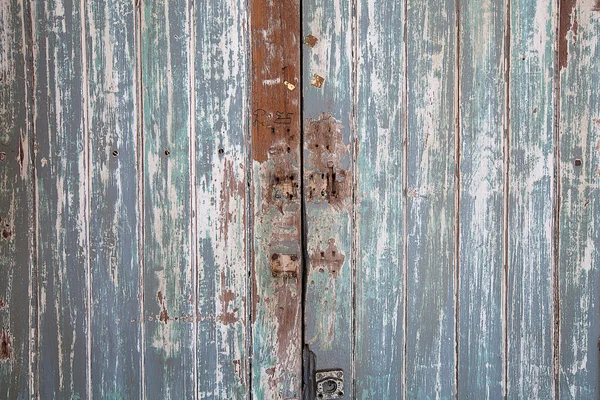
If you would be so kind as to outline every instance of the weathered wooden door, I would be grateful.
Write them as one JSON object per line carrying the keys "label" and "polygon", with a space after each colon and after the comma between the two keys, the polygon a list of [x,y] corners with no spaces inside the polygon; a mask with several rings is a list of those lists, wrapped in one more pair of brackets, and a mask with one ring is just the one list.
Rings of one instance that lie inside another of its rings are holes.
{"label": "weathered wooden door", "polygon": [[449,399],[600,399],[600,2],[588,0],[0,0],[0,399],[198,399]]}

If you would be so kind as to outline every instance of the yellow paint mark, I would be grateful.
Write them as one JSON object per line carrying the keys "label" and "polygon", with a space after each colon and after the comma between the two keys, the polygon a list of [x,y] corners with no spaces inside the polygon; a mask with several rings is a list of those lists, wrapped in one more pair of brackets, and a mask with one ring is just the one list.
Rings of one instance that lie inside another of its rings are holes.
{"label": "yellow paint mark", "polygon": [[286,86],[288,90],[293,91],[295,89],[295,85],[294,85],[291,83],[287,81],[284,81],[284,85]]}

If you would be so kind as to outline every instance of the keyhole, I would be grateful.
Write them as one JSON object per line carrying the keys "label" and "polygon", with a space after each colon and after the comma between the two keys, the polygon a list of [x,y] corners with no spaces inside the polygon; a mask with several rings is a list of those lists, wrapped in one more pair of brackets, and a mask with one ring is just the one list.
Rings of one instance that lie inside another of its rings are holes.
{"label": "keyhole", "polygon": [[332,394],[336,392],[337,388],[337,383],[333,380],[328,380],[323,383],[323,392],[327,394]]}

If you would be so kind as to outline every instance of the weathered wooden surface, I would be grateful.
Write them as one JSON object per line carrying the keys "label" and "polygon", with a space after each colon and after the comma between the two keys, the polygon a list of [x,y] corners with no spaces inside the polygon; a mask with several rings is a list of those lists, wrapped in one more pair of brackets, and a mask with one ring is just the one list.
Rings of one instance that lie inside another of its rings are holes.
{"label": "weathered wooden surface", "polygon": [[598,88],[600,73],[600,5],[590,0],[561,1],[560,7],[559,52],[559,71],[560,85],[559,100],[559,146],[559,219],[558,223],[560,276],[559,293],[560,352],[558,358],[560,372],[559,379],[559,397],[567,399],[600,398],[600,229],[597,224],[600,213],[600,95]]}
{"label": "weathered wooden surface", "polygon": [[455,367],[456,358],[455,349],[455,224],[456,220],[455,191],[456,162],[455,158],[456,104],[456,5],[454,0],[408,0],[406,30],[407,60],[407,123],[406,138],[407,142],[406,187],[407,239],[407,315],[406,320],[405,389],[407,398],[451,398],[456,390]]}
{"label": "weathered wooden surface", "polygon": [[191,50],[196,73],[191,79],[195,102],[195,145],[192,159],[196,159],[195,172],[195,217],[197,221],[197,246],[196,250],[198,315],[197,361],[198,398],[244,399],[249,387],[249,363],[247,343],[248,314],[249,310],[247,285],[248,245],[248,219],[249,189],[246,178],[249,152],[248,144],[249,122],[248,101],[250,82],[248,74],[249,60],[248,11],[243,0],[201,0],[194,4],[191,36],[195,39]]}
{"label": "weathered wooden surface", "polygon": [[[347,0],[328,1],[316,0],[304,0],[302,4],[303,45],[303,111],[303,185],[305,257],[304,340],[305,349],[314,359],[314,367],[304,372],[312,379],[319,370],[344,370],[344,388],[336,394],[349,398],[353,397],[353,263],[353,186],[353,160],[354,156],[353,119],[352,2]],[[316,387],[309,379],[305,384],[305,397],[314,398]],[[316,43],[311,43],[311,37],[316,39]]]}
{"label": "weathered wooden surface", "polygon": [[313,398],[316,370],[343,369],[346,398],[598,398],[600,394],[600,281],[597,218],[600,169],[599,58],[600,6],[595,0],[287,1],[49,0],[5,0],[0,9],[0,398]]}
{"label": "weathered wooden surface", "polygon": [[142,322],[140,303],[141,294],[140,277],[142,273],[138,252],[140,219],[137,200],[138,186],[139,129],[137,116],[140,111],[137,76],[135,5],[129,1],[87,1],[84,17],[85,43],[84,63],[87,76],[84,92],[89,100],[84,103],[86,110],[86,130],[89,136],[89,169],[87,178],[90,185],[89,233],[90,237],[90,328],[89,335],[91,362],[91,395],[95,398],[119,399],[140,397],[142,377]]}
{"label": "weathered wooden surface", "polygon": [[300,0],[285,0],[281,1],[253,0],[251,4],[252,100],[252,140],[253,240],[251,312],[252,318],[252,396],[256,398],[275,399],[299,398],[301,394],[302,374],[302,268],[301,231],[300,108]]}
{"label": "weathered wooden surface", "polygon": [[552,367],[553,345],[553,313],[556,307],[553,303],[553,270],[555,266],[553,254],[553,211],[556,206],[556,199],[553,192],[554,158],[554,117],[556,108],[553,100],[556,26],[556,4],[552,1],[541,1],[511,0],[510,5],[509,103],[508,174],[506,183],[508,191],[507,250],[507,260],[506,331],[506,393],[509,398],[551,398],[553,391]]}
{"label": "weathered wooden surface", "polygon": [[141,43],[143,118],[143,223],[143,239],[144,267],[143,276],[145,395],[151,398],[190,399],[196,397],[196,329],[195,324],[196,300],[194,290],[196,267],[191,261],[192,220],[191,215],[192,198],[191,155],[191,99],[190,76],[193,72],[188,59],[190,51],[190,2],[173,2],[166,0],[146,0],[141,3]]}
{"label": "weathered wooden surface", "polygon": [[33,105],[31,85],[28,79],[31,47],[29,11],[21,1],[14,0],[0,2],[0,399],[18,399],[34,396],[32,370],[35,366],[35,360],[31,355],[35,348],[35,338],[36,304],[37,299],[32,290],[32,276],[35,271],[33,193],[33,135],[31,122]]}
{"label": "weathered wooden surface", "polygon": [[457,309],[458,349],[458,398],[501,398],[503,373],[503,325],[502,304],[504,248],[504,181],[503,154],[505,119],[505,31],[505,0],[461,0],[458,27],[459,71],[458,82],[459,110],[459,158],[458,193],[459,233],[455,240],[459,240],[458,265]]}
{"label": "weathered wooden surface", "polygon": [[355,308],[356,382],[355,399],[401,399],[404,391],[405,288],[405,200],[406,113],[405,84],[406,48],[404,43],[405,5],[393,0],[357,2],[356,124],[357,149],[355,162],[356,180],[355,208],[356,240],[356,304]]}
{"label": "weathered wooden surface", "polygon": [[82,61],[81,5],[79,1],[67,0],[53,0],[34,3],[33,17],[35,107],[35,153],[37,248],[39,307],[39,335],[37,339],[39,350],[39,396],[43,398],[80,398],[89,397],[90,384],[89,380],[90,362],[88,341],[90,326],[90,316],[88,312],[89,247],[88,234],[89,230],[87,160],[88,147],[86,125],[84,118],[84,72]]}

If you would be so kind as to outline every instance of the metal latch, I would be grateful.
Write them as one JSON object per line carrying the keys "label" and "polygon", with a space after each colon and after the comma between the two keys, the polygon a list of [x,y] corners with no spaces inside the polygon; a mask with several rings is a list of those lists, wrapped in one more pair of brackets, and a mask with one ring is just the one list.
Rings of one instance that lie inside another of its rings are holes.
{"label": "metal latch", "polygon": [[330,370],[326,371],[316,371],[316,383],[317,387],[316,394],[318,399],[334,399],[343,398],[344,394],[344,379],[342,370]]}

